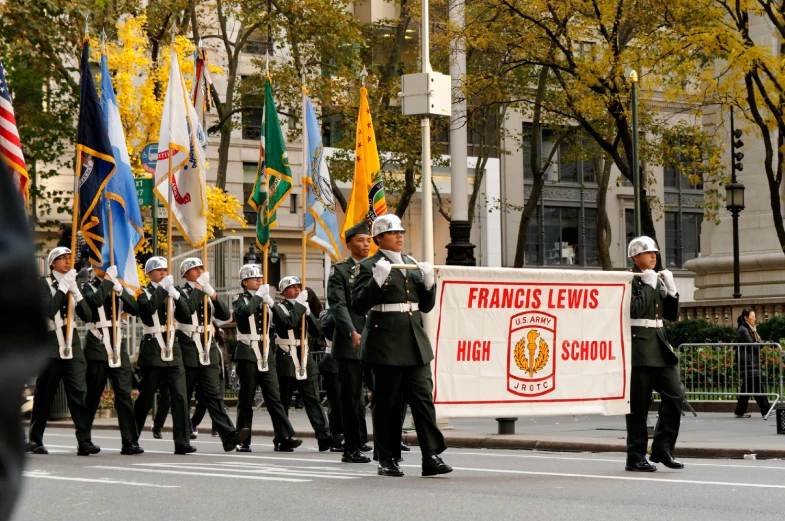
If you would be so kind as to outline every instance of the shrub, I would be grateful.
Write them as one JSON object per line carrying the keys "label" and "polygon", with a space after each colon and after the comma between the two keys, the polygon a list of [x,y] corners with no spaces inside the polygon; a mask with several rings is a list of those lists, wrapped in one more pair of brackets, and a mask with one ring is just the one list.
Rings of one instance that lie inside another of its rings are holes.
{"label": "shrub", "polygon": [[768,320],[758,325],[757,330],[762,340],[766,341],[781,342],[782,339],[785,339],[785,317],[773,317]]}
{"label": "shrub", "polygon": [[735,328],[724,326],[714,325],[705,320],[697,320],[685,320],[666,324],[665,329],[671,345],[675,348],[682,344],[689,343],[730,343],[735,342],[736,336],[736,332]]}

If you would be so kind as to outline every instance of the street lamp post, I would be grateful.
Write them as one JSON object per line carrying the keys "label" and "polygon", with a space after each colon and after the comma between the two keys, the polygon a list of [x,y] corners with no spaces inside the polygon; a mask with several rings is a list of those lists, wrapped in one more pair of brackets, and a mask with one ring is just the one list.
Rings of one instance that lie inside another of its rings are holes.
{"label": "street lamp post", "polygon": [[737,181],[736,172],[743,170],[743,166],[740,162],[743,157],[743,152],[735,152],[735,148],[740,148],[744,145],[740,138],[742,134],[740,130],[736,130],[734,124],[734,118],[733,109],[731,106],[730,116],[731,138],[731,183],[726,186],[726,206],[732,215],[733,239],[733,258],[734,280],[734,289],[733,298],[737,299],[741,298],[740,285],[739,246],[738,220],[740,211],[744,209],[744,192],[745,188],[743,184]]}
{"label": "street lamp post", "polygon": [[642,230],[640,208],[640,181],[639,158],[638,160],[639,150],[638,119],[638,77],[637,73],[634,69],[630,74],[631,90],[632,118],[632,139],[633,143],[632,156],[632,169],[634,193],[634,216],[635,232],[636,236],[642,236]]}

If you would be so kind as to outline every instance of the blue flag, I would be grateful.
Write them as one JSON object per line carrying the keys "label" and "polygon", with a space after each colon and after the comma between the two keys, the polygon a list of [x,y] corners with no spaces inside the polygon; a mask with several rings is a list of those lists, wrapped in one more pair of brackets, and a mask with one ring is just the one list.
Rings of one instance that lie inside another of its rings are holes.
{"label": "blue flag", "polygon": [[99,270],[104,271],[112,262],[118,267],[118,279],[132,292],[140,292],[140,285],[135,256],[136,249],[141,245],[143,238],[143,222],[136,192],[136,188],[126,144],[122,123],[107,63],[106,54],[101,57],[101,105],[111,147],[117,170],[107,183],[105,196],[106,202],[105,209],[107,216],[104,225],[105,236],[110,237],[108,210],[111,209],[111,228],[113,253],[109,251],[109,239],[102,247],[103,264]]}
{"label": "blue flag", "polygon": [[103,265],[102,250],[105,241],[103,197],[105,188],[115,171],[115,163],[104,120],[103,112],[100,105],[89,63],[89,42],[84,43],[81,61],[81,87],[78,125],[76,173],[78,177],[78,188],[77,225],[90,249],[90,262],[97,266]]}
{"label": "blue flag", "polygon": [[323,147],[320,127],[310,100],[306,95],[305,101],[306,105],[307,149],[308,153],[307,174],[303,181],[308,185],[307,202],[307,211],[305,215],[305,230],[307,238],[307,243],[322,250],[335,262],[340,261],[340,250],[336,242],[340,235],[337,224],[335,200]]}

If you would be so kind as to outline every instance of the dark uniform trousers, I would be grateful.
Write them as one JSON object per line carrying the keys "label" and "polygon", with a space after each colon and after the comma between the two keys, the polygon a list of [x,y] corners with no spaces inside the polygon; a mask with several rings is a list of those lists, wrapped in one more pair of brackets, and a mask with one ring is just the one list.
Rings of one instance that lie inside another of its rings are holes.
{"label": "dark uniform trousers", "polygon": [[[235,429],[224,407],[220,384],[222,359],[217,343],[213,340],[209,346],[205,345],[203,349],[209,349],[210,365],[201,365],[196,345],[190,334],[178,330],[177,339],[183,355],[186,377],[186,401],[190,401],[197,383],[201,388],[206,408],[213,422],[213,427],[218,433],[224,442],[230,438]],[[189,309],[187,314],[179,308],[175,310],[175,317],[180,324],[192,324],[192,313],[197,313],[197,325],[211,324],[214,317],[220,320],[230,320],[231,313],[225,303],[218,299],[214,301],[208,308],[206,317],[203,302],[205,293],[188,284],[180,288],[181,293],[187,300]],[[200,335],[201,340],[203,333],[193,333]]]}
{"label": "dark uniform trousers", "polygon": [[[247,360],[237,360],[236,372],[240,382],[240,388],[238,394],[237,429],[247,428],[251,429],[254,411],[254,398],[257,387],[261,387],[267,410],[272,422],[276,440],[282,440],[294,436],[295,432],[288,418],[287,412],[281,401],[277,371],[274,362],[272,364],[273,356],[268,356],[268,371],[264,372],[258,371],[257,363]],[[244,445],[249,446],[251,442],[250,436]]]}
{"label": "dark uniform trousers", "polygon": [[[156,392],[162,393],[153,428],[162,429],[171,404],[173,420],[173,434],[176,450],[189,446],[190,433],[189,408],[185,393],[186,388],[185,373],[181,348],[175,341],[173,348],[173,360],[165,361],[161,359],[161,346],[153,334],[145,334],[141,342],[138,363],[142,377],[139,386],[140,393],[134,405],[135,420],[139,434],[143,431],[145,422],[156,398]],[[144,292],[140,294],[137,300],[139,317],[147,327],[154,327],[156,316],[159,325],[167,324],[167,308],[168,294],[165,290],[150,283]],[[172,304],[175,311],[179,309],[182,314],[188,313],[189,308],[183,296]],[[167,334],[163,332],[160,337],[165,343]]]}
{"label": "dark uniform trousers", "polygon": [[340,396],[342,412],[344,443],[347,450],[356,449],[368,442],[364,394],[363,390],[363,367],[359,360],[350,360],[340,359],[338,363],[338,379],[340,387]]}
{"label": "dark uniform trousers", "polygon": [[[387,461],[400,456],[403,402],[408,403],[411,410],[423,459],[442,453],[447,448],[444,438],[437,425],[433,397],[433,383],[430,368],[433,352],[423,325],[422,314],[431,311],[435,304],[436,286],[426,289],[420,271],[393,269],[381,287],[373,277],[373,268],[380,258],[384,258],[391,262],[381,251],[360,263],[352,294],[352,309],[357,314],[369,313],[362,336],[361,359],[370,366],[373,374],[373,398],[372,413],[376,454],[380,461]],[[375,305],[407,305],[417,303],[419,309],[406,312],[374,310]],[[412,260],[402,255],[404,263],[413,264]]]}
{"label": "dark uniform trousers", "polygon": [[[85,401],[86,391],[86,362],[81,347],[78,333],[75,329],[72,343],[73,358],[67,360],[59,358],[59,349],[55,331],[48,333],[49,354],[50,356],[44,369],[37,378],[29,431],[29,441],[41,444],[52,405],[61,381],[63,382],[68,405],[76,431],[76,437],[79,442],[89,441],[92,421],[89,416]],[[61,313],[61,317],[65,315],[67,308],[67,295],[57,291],[53,297],[47,278],[39,278],[39,292],[46,316],[51,320],[56,313]],[[83,320],[90,320],[91,312],[86,302],[82,300],[76,307],[76,314]],[[63,338],[68,337],[63,327]],[[51,279],[54,284],[54,276],[50,275]]]}
{"label": "dark uniform trousers", "polygon": [[[311,356],[308,357],[306,369],[307,379],[301,380],[296,380],[294,362],[291,354],[283,350],[280,346],[276,346],[276,366],[282,402],[287,414],[294,389],[297,389],[299,394],[302,398],[306,414],[318,440],[324,440],[329,438],[330,434],[326,417],[320,401],[318,389],[318,368]],[[300,336],[300,326],[302,317],[306,312],[305,307],[285,300],[273,306],[273,322],[278,338],[288,338],[290,330],[294,330],[296,338]],[[321,330],[317,317],[310,313],[306,320],[309,334],[313,337],[321,336]],[[299,347],[291,346],[292,351],[296,349],[296,356],[301,356]]]}
{"label": "dark uniform trousers", "polygon": [[[114,395],[114,407],[117,412],[122,441],[127,442],[135,442],[139,436],[134,415],[131,396],[133,377],[132,367],[124,341],[120,343],[121,361],[120,367],[110,368],[108,364],[108,357],[102,340],[91,332],[86,332],[84,344],[84,351],[87,362],[86,382],[87,386],[86,404],[91,423],[91,427],[100,403],[101,397],[106,387],[107,381],[110,381]],[[98,308],[103,307],[107,318],[111,320],[111,296],[113,285],[112,281],[96,279],[83,285],[83,294],[92,311],[94,321],[99,321]],[[136,300],[126,290],[117,299],[115,309],[119,318],[120,310],[120,302],[122,302],[122,311],[133,315],[137,314]],[[115,343],[110,326],[107,331],[111,337],[110,342]],[[121,324],[118,319],[117,326],[119,331]]]}
{"label": "dark uniform trousers", "polygon": [[328,402],[328,406],[327,413],[330,430],[330,434],[335,436],[343,433],[342,418],[341,388],[337,373],[326,371],[320,367],[320,371],[322,378],[322,383]]}
{"label": "dark uniform trousers", "polygon": [[[660,454],[674,450],[679,431],[684,394],[678,372],[678,359],[668,341],[663,327],[642,327],[632,325],[632,367],[630,379],[630,414],[626,415],[627,438],[627,462],[645,461],[648,443],[647,418],[652,391],[656,390],[660,395],[659,417],[652,442],[652,454]],[[678,295],[673,296],[667,295],[664,285],[659,279],[657,289],[643,283],[641,277],[635,277],[631,284],[631,302],[630,315],[632,319],[667,320],[678,320],[679,308]]]}

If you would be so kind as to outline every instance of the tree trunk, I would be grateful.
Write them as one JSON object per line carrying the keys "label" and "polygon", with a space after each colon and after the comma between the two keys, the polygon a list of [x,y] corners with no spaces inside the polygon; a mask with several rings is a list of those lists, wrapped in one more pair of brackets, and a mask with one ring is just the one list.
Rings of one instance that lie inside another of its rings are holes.
{"label": "tree trunk", "polygon": [[544,175],[540,173],[536,175],[533,183],[531,192],[526,202],[521,216],[521,220],[519,226],[514,263],[514,267],[519,268],[524,267],[525,250],[525,246],[527,238],[529,222],[537,208],[544,184]]}
{"label": "tree trunk", "polygon": [[[230,119],[220,128],[221,136],[218,151],[218,164],[217,171],[216,186],[225,191],[228,162],[229,150],[231,143],[232,124]],[[229,62],[229,70],[227,76],[227,87],[223,105],[222,106],[222,112],[227,113],[231,112],[233,108],[233,100],[236,83],[236,77],[237,67],[239,63],[239,52],[237,52],[233,58]]]}
{"label": "tree trunk", "polygon": [[410,203],[413,196],[416,192],[416,186],[414,176],[414,169],[408,166],[405,170],[405,183],[404,188],[397,205],[395,213],[399,218],[403,219],[405,213]]}
{"label": "tree trunk", "polygon": [[597,235],[597,246],[600,258],[602,269],[610,272],[613,268],[610,253],[610,247],[612,240],[610,221],[607,214],[606,201],[607,203],[607,193],[612,166],[612,162],[607,157],[601,161],[602,165],[595,164],[595,169],[598,173],[598,182],[596,223]]}

